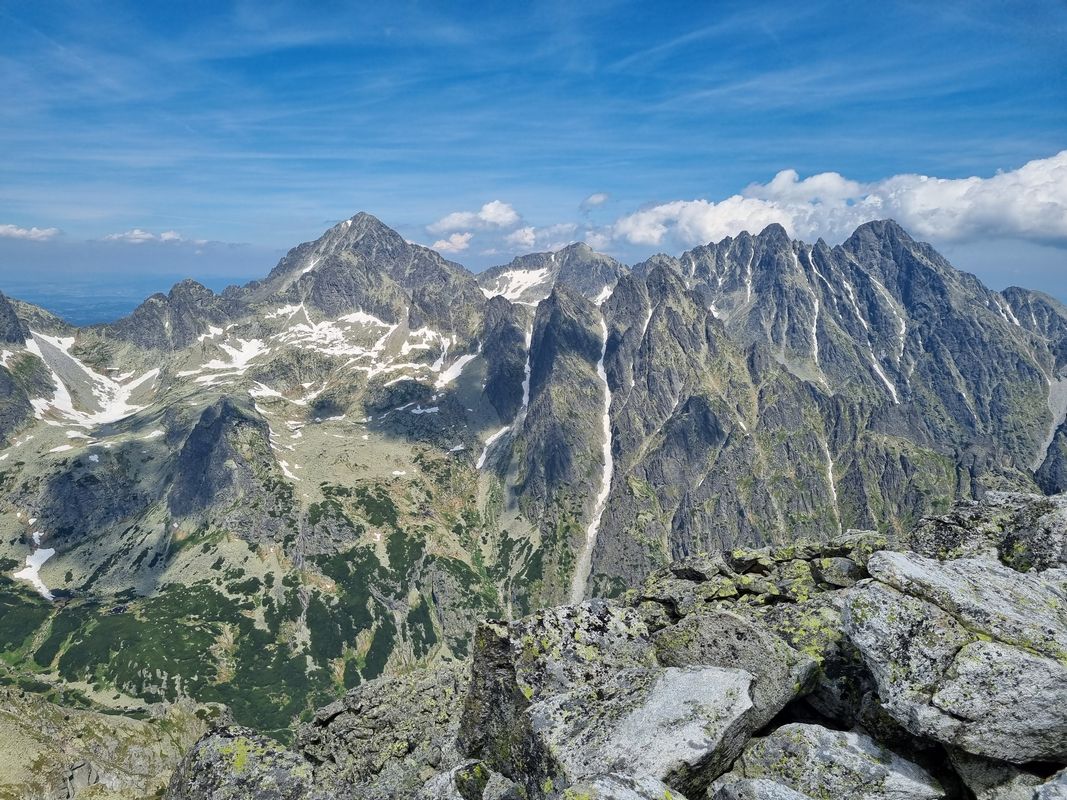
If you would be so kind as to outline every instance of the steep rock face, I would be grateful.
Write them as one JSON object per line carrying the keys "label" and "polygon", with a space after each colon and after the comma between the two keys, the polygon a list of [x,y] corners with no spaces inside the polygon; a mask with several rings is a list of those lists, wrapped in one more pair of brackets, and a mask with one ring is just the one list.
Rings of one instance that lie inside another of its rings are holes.
{"label": "steep rock face", "polygon": [[544,597],[560,597],[570,579],[594,504],[594,496],[603,465],[600,456],[603,383],[595,371],[603,345],[597,311],[587,300],[562,286],[537,308],[530,351],[529,406],[512,445],[512,455],[518,465],[515,490],[520,506],[529,518],[541,520],[541,533],[544,543]]}
{"label": "steep rock face", "polygon": [[224,326],[237,309],[194,280],[185,280],[175,285],[168,294],[157,293],[148,298],[129,315],[114,323],[96,327],[104,336],[116,338],[147,350],[177,350],[190,346],[213,326]]}
{"label": "steep rock face", "polygon": [[536,253],[518,257],[508,264],[491,268],[479,274],[477,279],[483,293],[488,297],[502,296],[513,302],[534,305],[548,297],[555,286],[569,288],[591,300],[601,300],[627,271],[624,266],[611,257],[596,252],[586,244],[578,242],[553,252]]}
{"label": "steep rock face", "polygon": [[25,345],[25,332],[14,307],[6,296],[0,293],[0,344],[12,344],[20,346]]}
{"label": "steep rock face", "polygon": [[249,285],[233,295],[245,302],[260,304],[270,301],[281,304],[306,302],[330,318],[354,311],[363,311],[392,323],[410,315],[412,328],[427,326],[440,330],[458,332],[463,339],[469,339],[476,331],[484,298],[469,272],[431,250],[408,242],[371,215],[362,212],[333,227],[316,241],[302,244],[288,253],[262,283]]}
{"label": "steep rock face", "polygon": [[530,329],[532,335],[532,322],[528,321],[518,306],[512,304],[500,296],[495,296],[487,303],[483,328],[479,338],[484,343],[482,351],[486,361],[485,394],[501,421],[513,420],[519,412],[523,401],[529,347],[526,331]]}
{"label": "steep rock face", "polygon": [[185,439],[175,459],[174,476],[167,502],[171,513],[183,517],[200,516],[220,509],[240,518],[230,523],[232,528],[250,534],[263,535],[256,525],[249,524],[253,514],[262,525],[262,517],[274,517],[291,509],[285,498],[269,491],[270,486],[282,485],[282,475],[269,448],[269,430],[266,423],[252,409],[239,405],[229,398],[223,398],[204,411]]}

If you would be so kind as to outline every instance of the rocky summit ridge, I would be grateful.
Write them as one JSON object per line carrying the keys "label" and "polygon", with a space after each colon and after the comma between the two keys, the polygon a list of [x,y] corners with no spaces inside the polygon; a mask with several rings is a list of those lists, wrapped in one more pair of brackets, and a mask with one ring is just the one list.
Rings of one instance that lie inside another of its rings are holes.
{"label": "rocky summit ridge", "polygon": [[174,774],[166,796],[171,800],[202,800],[413,797],[440,800],[523,798],[601,798],[605,800],[882,798],[895,800],[1061,798],[1067,791],[1067,499],[990,493],[984,504],[962,503],[948,515],[924,519],[896,550],[875,531],[849,531],[826,540],[691,556],[659,569],[620,601],[596,600],[542,610],[511,622],[486,622],[479,627],[469,663],[375,680],[317,711],[289,750],[243,727],[221,727],[201,739]]}
{"label": "rocky summit ridge", "polygon": [[[794,241],[777,225],[629,267],[580,243],[525,256],[477,275],[361,212],[289,251],[263,279],[216,293],[191,280],[151,297],[123,320],[80,328],[19,299],[0,297],[0,683],[45,700],[49,708],[143,722],[180,703],[195,708],[162,743],[190,740],[223,705],[236,723],[290,742],[301,724],[353,688],[427,665],[465,665],[483,619],[517,620],[563,602],[625,597],[659,569],[695,554],[829,541],[857,528],[900,542],[922,518],[999,491],[1054,495],[1067,489],[1067,309],[1050,297],[1018,287],[994,292],[889,221],[865,224],[840,245]],[[20,728],[28,753],[48,739]]]}

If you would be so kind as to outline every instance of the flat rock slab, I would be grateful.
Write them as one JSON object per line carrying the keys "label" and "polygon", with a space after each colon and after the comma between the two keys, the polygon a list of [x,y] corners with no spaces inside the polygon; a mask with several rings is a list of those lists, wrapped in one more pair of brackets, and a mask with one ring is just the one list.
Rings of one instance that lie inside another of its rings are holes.
{"label": "flat rock slab", "polygon": [[[867,800],[933,800],[946,796],[940,784],[921,767],[898,756],[863,734],[830,730],[817,725],[796,723],[778,728],[767,736],[750,742],[731,770],[713,783],[708,796],[722,800],[745,797],[790,800],[796,800],[796,795],[790,795],[775,787],[743,786],[733,793],[720,794],[733,784],[750,779],[759,779],[783,786],[802,796],[817,798],[842,798],[861,797]],[[764,794],[755,793],[762,788],[775,792]]]}
{"label": "flat rock slab", "polygon": [[598,686],[585,686],[532,705],[529,711],[533,733],[558,767],[557,777],[568,786],[608,772],[655,778],[685,791],[690,787],[701,788],[701,775],[723,770],[740,751],[752,728],[751,674],[740,670],[715,667],[689,667],[624,670]]}

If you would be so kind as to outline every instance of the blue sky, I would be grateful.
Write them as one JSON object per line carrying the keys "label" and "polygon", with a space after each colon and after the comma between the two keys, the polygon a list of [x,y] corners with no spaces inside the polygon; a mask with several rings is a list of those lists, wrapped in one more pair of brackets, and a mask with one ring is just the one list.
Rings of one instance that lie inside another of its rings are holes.
{"label": "blue sky", "polygon": [[475,269],[582,237],[628,262],[780,218],[796,236],[839,240],[856,220],[887,211],[995,287],[1019,282],[1067,297],[1067,4],[1060,2],[852,2],[424,4],[0,2],[0,288],[98,281],[161,288],[186,273],[212,284],[264,275],[282,251],[361,209],[370,211],[414,241],[434,245]]}

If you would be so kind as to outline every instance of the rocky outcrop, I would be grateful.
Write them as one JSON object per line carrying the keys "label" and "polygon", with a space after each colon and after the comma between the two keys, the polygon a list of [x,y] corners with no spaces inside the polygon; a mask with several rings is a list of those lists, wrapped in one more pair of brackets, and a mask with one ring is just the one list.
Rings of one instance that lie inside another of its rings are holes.
{"label": "rocky outcrop", "polygon": [[830,730],[819,725],[794,723],[782,726],[766,736],[754,740],[745,749],[730,772],[716,780],[708,795],[719,800],[738,795],[727,788],[739,781],[767,781],[810,798],[827,797],[833,798],[862,797],[868,800],[932,800],[945,797],[944,789],[932,776],[920,767],[900,757],[865,734]]}
{"label": "rocky outcrop", "polygon": [[910,732],[980,755],[1014,763],[1067,761],[1067,571],[1058,568],[1028,575],[978,558],[940,562],[908,554],[882,552],[873,556],[868,566],[872,579],[850,590],[846,605],[845,628],[873,674],[884,709]]}
{"label": "rocky outcrop", "polygon": [[[251,797],[410,797],[488,800],[492,798],[690,798],[774,800],[857,797],[897,800],[1054,797],[1059,790],[1054,770],[1067,762],[1067,588],[1064,571],[1048,546],[1064,500],[999,495],[985,505],[967,504],[919,526],[912,538],[928,552],[945,549],[942,559],[893,549],[875,532],[849,531],[825,543],[802,541],[780,548],[744,549],[686,558],[658,571],[621,602],[599,600],[549,609],[512,622],[487,622],[480,628],[469,664],[368,683],[318,713],[288,753],[260,741],[239,770],[227,755],[249,732],[227,729],[207,737],[189,755],[167,796],[184,800]],[[1012,567],[1003,553],[1028,553]]]}

